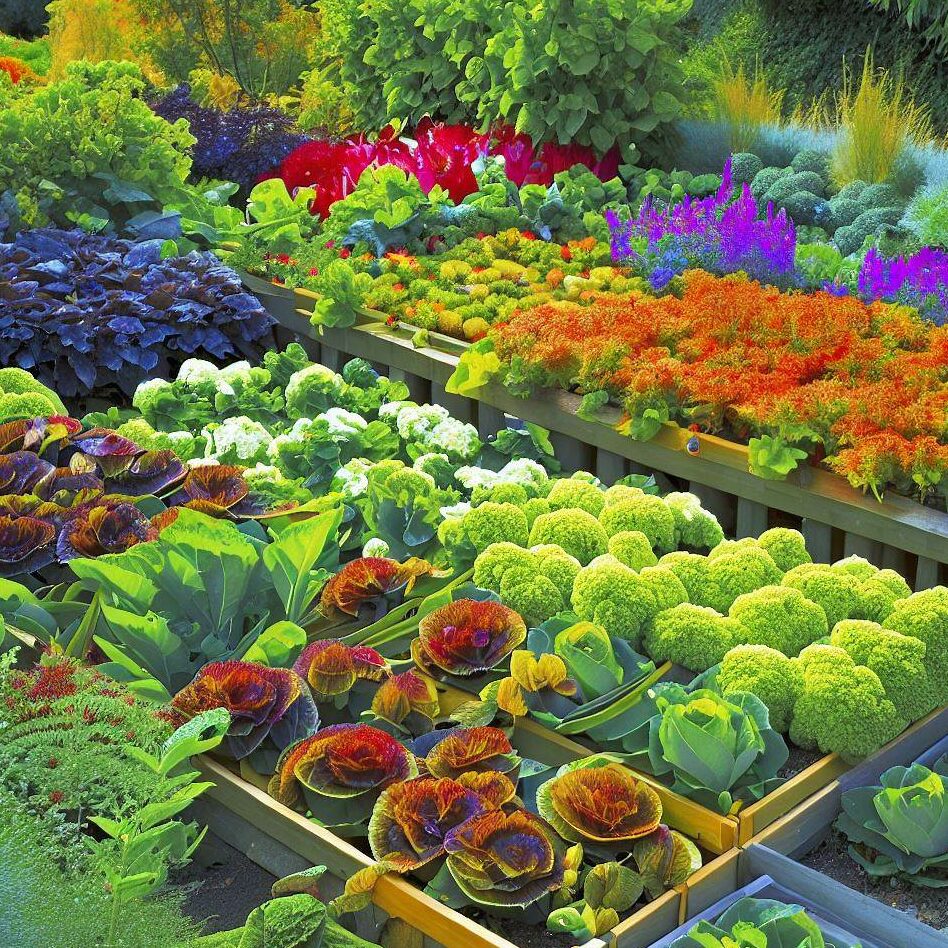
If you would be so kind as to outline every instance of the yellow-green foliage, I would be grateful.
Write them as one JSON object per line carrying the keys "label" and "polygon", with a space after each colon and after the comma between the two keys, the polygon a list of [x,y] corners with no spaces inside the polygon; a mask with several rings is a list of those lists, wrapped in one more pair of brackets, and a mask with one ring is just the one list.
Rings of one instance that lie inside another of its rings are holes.
{"label": "yellow-green foliage", "polygon": [[715,108],[717,118],[728,127],[731,152],[753,152],[763,127],[780,124],[784,91],[770,89],[764,71],[757,64],[752,78],[747,75],[742,64],[735,69],[726,58],[714,86]]}
{"label": "yellow-green foliage", "polygon": [[85,60],[90,62],[115,61],[134,59],[130,41],[132,21],[126,0],[53,0],[48,6],[49,15],[49,37],[51,56],[50,78],[54,80],[63,77],[66,64],[78,60]]}
{"label": "yellow-green foliage", "polygon": [[885,181],[891,173],[899,156],[908,145],[929,140],[933,135],[927,107],[918,104],[907,90],[900,75],[892,76],[885,70],[875,70],[871,52],[867,49],[858,83],[850,67],[844,65],[843,86],[836,98],[835,122],[839,136],[832,158],[831,172],[839,188],[857,179],[875,183]]}

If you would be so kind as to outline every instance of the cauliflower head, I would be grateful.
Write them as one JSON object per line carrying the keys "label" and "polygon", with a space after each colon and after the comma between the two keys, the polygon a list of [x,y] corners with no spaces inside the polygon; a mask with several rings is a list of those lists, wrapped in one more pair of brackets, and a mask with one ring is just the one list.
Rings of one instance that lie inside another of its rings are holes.
{"label": "cauliflower head", "polygon": [[587,565],[596,557],[606,553],[608,541],[606,534],[598,520],[586,511],[578,509],[563,509],[540,515],[534,521],[529,533],[529,545],[533,546],[550,544],[560,546],[583,565]]}
{"label": "cauliflower head", "polygon": [[863,759],[897,736],[908,725],[887,696],[879,677],[868,667],[856,664],[845,650],[833,645],[816,644],[806,647],[796,661],[802,673],[803,687],[795,704],[789,732],[790,741],[804,748],[817,748],[824,753],[837,753],[849,763]]}
{"label": "cauliflower head", "polygon": [[930,678],[925,663],[926,646],[921,640],[886,629],[877,623],[863,620],[843,620],[837,624],[832,633],[829,643],[844,649],[858,664],[866,666],[877,674],[888,696],[901,716],[909,722],[914,722],[929,713],[937,705],[937,688]]}
{"label": "cauliflower head", "polygon": [[642,492],[639,496],[632,497],[609,504],[604,508],[599,516],[599,521],[608,536],[627,531],[638,530],[647,536],[653,548],[667,553],[675,548],[675,519],[670,509],[662,499]]}
{"label": "cauliflower head", "polygon": [[733,648],[724,656],[716,676],[716,686],[726,698],[736,692],[748,692],[757,696],[768,707],[770,726],[781,733],[786,733],[790,725],[794,707],[803,686],[802,672],[795,661],[777,650],[761,644],[742,644]]}
{"label": "cauliflower head", "polygon": [[658,564],[658,559],[653,550],[648,537],[640,531],[621,531],[612,536],[608,542],[608,552],[629,568],[637,571],[647,566],[652,566]]}
{"label": "cauliflower head", "polygon": [[811,563],[795,567],[786,573],[780,582],[785,586],[799,590],[803,595],[823,608],[830,631],[840,620],[852,617],[858,607],[860,582],[857,578],[843,571],[835,570],[830,565]]}
{"label": "cauliflower head", "polygon": [[800,531],[782,527],[776,527],[765,531],[758,537],[758,544],[769,553],[781,571],[785,572],[797,566],[812,562],[812,559],[806,548],[804,537]]}

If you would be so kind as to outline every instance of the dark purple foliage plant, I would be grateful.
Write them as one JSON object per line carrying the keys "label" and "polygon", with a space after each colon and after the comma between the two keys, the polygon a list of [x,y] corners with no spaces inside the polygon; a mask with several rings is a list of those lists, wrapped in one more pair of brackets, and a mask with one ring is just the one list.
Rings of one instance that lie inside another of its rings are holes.
{"label": "dark purple foliage plant", "polygon": [[245,291],[237,275],[210,253],[197,252],[161,259],[162,240],[137,243],[73,230],[39,229],[20,233],[9,243],[0,243],[0,366],[20,366],[67,398],[87,395],[94,389],[113,384],[129,395],[146,378],[174,376],[176,364],[192,356],[226,361],[237,355],[256,360],[272,339],[273,319],[254,296]]}
{"label": "dark purple foliage plant", "polygon": [[191,151],[193,176],[234,182],[248,192],[261,177],[277,168],[285,157],[307,138],[295,130],[292,119],[279,109],[262,104],[238,105],[226,111],[203,107],[191,99],[189,85],[183,84],[151,105],[155,113],[170,122],[183,118],[189,122],[191,133],[197,140]]}

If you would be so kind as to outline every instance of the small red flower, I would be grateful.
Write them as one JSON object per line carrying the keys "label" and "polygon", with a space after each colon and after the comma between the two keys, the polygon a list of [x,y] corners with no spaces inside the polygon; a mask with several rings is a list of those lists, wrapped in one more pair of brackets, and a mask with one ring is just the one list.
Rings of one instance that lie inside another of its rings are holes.
{"label": "small red flower", "polygon": [[314,277],[318,275],[320,270],[316,267],[312,267],[309,271],[309,275]]}
{"label": "small red flower", "polygon": [[54,769],[58,766],[59,762],[56,757],[50,757],[48,761],[48,766],[50,769]]}
{"label": "small red flower", "polygon": [[65,794],[61,791],[57,790],[53,791],[49,794],[49,799],[52,804],[57,805],[63,801]]}
{"label": "small red flower", "polygon": [[351,250],[348,248],[343,248],[339,253],[339,257],[343,259],[348,259],[351,255]]}
{"label": "small red flower", "polygon": [[572,260],[572,252],[568,245],[562,245],[560,253],[561,259],[568,262]]}

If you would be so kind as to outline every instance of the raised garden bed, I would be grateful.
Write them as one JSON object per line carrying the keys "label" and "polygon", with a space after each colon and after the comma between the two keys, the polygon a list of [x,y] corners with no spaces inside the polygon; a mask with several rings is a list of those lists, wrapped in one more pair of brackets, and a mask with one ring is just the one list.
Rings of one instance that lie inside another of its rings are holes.
{"label": "raised garden bed", "polygon": [[361,356],[407,382],[414,398],[445,405],[458,418],[475,423],[483,436],[502,428],[505,414],[548,428],[559,458],[568,467],[591,470],[607,482],[644,467],[684,481],[720,519],[726,531],[739,537],[756,535],[772,525],[795,526],[803,532],[814,559],[827,562],[852,553],[901,572],[917,590],[944,582],[948,551],[948,515],[891,492],[880,502],[853,489],[843,478],[810,466],[782,481],[763,480],[747,471],[747,448],[714,436],[699,434],[697,453],[687,447],[692,434],[670,423],[651,441],[635,441],[616,432],[620,410],[608,407],[598,411],[596,422],[578,418],[579,396],[554,390],[526,399],[518,399],[496,384],[486,384],[469,397],[446,394],[444,387],[456,367],[464,344],[452,339],[451,348],[414,347],[409,330],[393,328],[368,313],[352,328],[315,330],[307,318],[313,299],[297,292],[298,311],[290,313],[290,292],[249,276],[249,286],[270,286],[268,304],[286,332],[319,343],[319,351],[311,350],[325,365],[339,365],[350,357]]}
{"label": "raised garden bed", "polygon": [[[849,765],[836,754],[823,755],[793,775],[783,784],[756,802],[742,805],[738,802],[726,816],[670,791],[654,778],[642,774],[643,779],[662,790],[665,811],[674,815],[680,826],[689,836],[707,846],[745,845],[792,812],[798,805],[851,774],[862,773],[864,768],[883,769],[901,761],[917,747],[928,747],[939,739],[948,727],[948,709],[939,709],[917,722],[871,757],[854,766]],[[527,755],[547,762],[560,764],[601,750],[581,737],[573,740],[529,719],[518,719],[519,745]],[[441,685],[443,690],[442,711],[446,713],[471,698],[470,693]]]}
{"label": "raised garden bed", "polygon": [[846,852],[845,840],[840,840],[833,826],[841,811],[841,796],[846,790],[876,784],[884,771],[898,764],[906,766],[916,761],[931,766],[937,758],[948,751],[948,738],[944,737],[948,712],[943,708],[934,722],[938,726],[932,739],[931,732],[910,734],[848,772],[765,830],[745,853],[753,872],[770,872],[770,865],[780,865],[796,886],[831,893],[836,903],[851,905],[853,914],[862,919],[883,945],[901,944],[930,948],[946,943],[944,934],[936,930],[945,926],[945,901],[941,889],[910,885],[903,880],[871,879]]}

